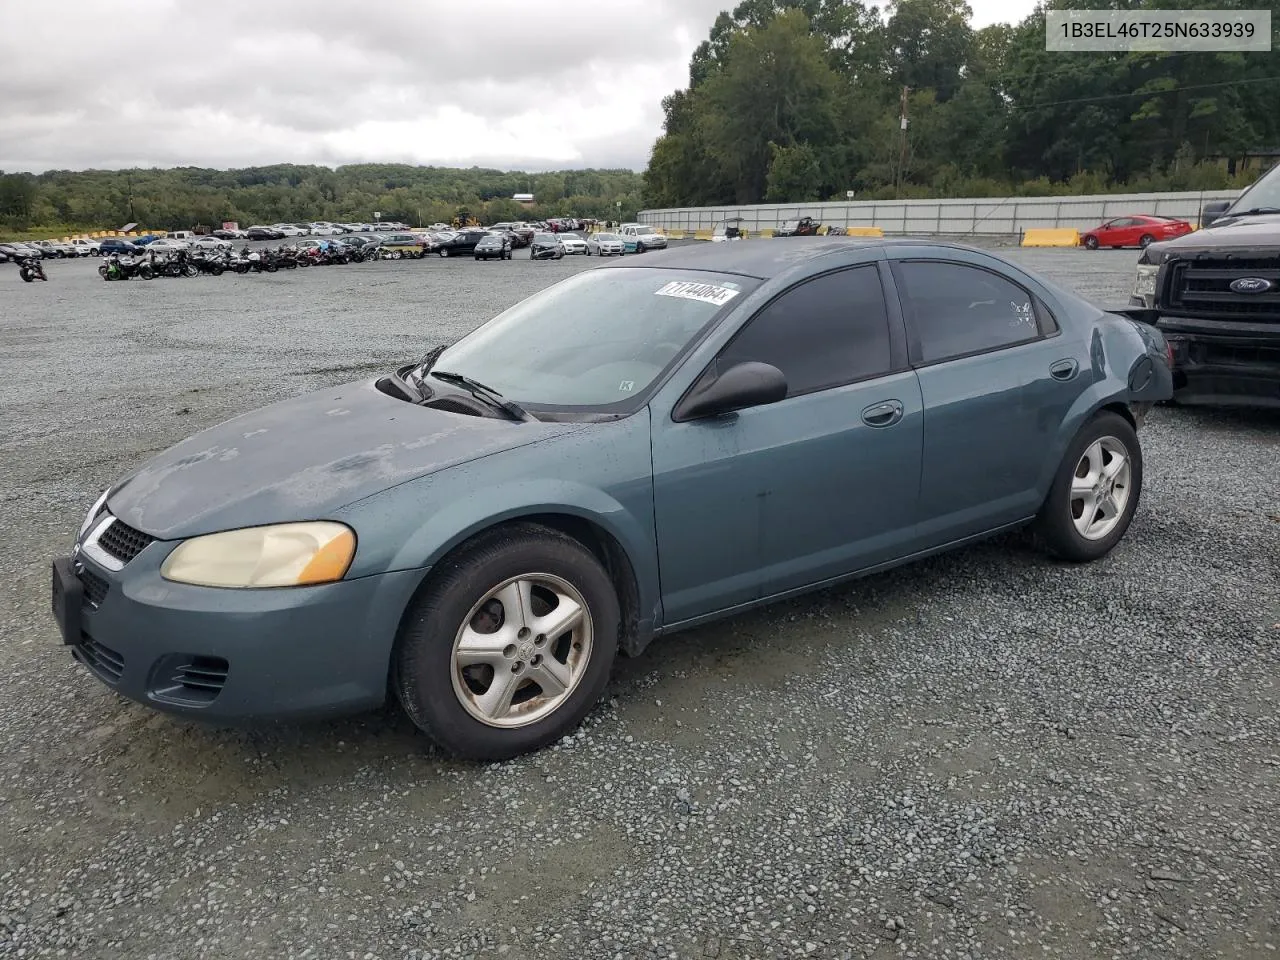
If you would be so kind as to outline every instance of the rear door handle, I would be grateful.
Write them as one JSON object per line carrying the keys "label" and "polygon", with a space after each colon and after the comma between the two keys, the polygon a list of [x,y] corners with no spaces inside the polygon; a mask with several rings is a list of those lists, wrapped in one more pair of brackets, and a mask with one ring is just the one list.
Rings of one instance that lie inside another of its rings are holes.
{"label": "rear door handle", "polygon": [[1066,358],[1055,362],[1049,367],[1050,374],[1055,380],[1064,381],[1068,381],[1075,377],[1079,369],[1079,362],[1072,358]]}
{"label": "rear door handle", "polygon": [[866,407],[862,412],[862,420],[869,426],[880,428],[897,424],[903,417],[904,410],[902,402],[895,400],[888,400]]}

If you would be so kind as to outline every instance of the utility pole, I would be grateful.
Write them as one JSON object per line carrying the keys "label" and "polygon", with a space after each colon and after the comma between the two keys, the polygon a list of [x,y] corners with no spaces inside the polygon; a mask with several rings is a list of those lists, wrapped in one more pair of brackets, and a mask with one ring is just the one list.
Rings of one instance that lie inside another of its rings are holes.
{"label": "utility pole", "polygon": [[895,197],[900,198],[901,187],[905,172],[905,164],[907,152],[908,106],[909,87],[904,85],[901,92],[900,107],[900,141],[899,156],[895,174]]}

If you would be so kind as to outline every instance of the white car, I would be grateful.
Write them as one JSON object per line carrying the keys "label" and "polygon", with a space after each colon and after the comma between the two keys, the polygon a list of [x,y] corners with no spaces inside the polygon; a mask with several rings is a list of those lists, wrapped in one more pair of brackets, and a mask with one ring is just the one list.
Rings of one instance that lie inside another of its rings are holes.
{"label": "white car", "polygon": [[617,234],[609,233],[598,233],[589,236],[586,242],[588,256],[594,255],[605,256],[622,256],[625,251],[624,243]]}
{"label": "white car", "polygon": [[145,247],[146,252],[154,251],[164,253],[174,253],[183,250],[189,250],[192,246],[187,241],[169,238],[162,238],[152,242]]}
{"label": "white car", "polygon": [[311,236],[338,236],[344,233],[343,229],[338,226],[327,223],[311,223],[310,228]]}
{"label": "white car", "polygon": [[281,233],[288,237],[296,237],[307,236],[309,231],[293,224],[274,224],[269,228]]}
{"label": "white car", "polygon": [[232,250],[233,244],[228,240],[209,235],[198,237],[191,245],[192,249],[209,251],[228,250]]}
{"label": "white car", "polygon": [[558,235],[567,255],[585,255],[588,251],[587,243],[579,234],[571,233],[562,233]]}
{"label": "white car", "polygon": [[650,249],[664,249],[667,245],[666,238],[647,225],[635,223],[622,225],[619,231],[628,252],[642,253]]}
{"label": "white car", "polygon": [[31,244],[39,247],[46,252],[49,257],[54,257],[61,258],[78,256],[78,251],[71,244],[53,240],[46,240],[42,241],[32,241]]}
{"label": "white car", "polygon": [[79,256],[97,256],[100,252],[98,242],[92,239],[86,238],[78,238],[70,241],[70,245],[76,249]]}

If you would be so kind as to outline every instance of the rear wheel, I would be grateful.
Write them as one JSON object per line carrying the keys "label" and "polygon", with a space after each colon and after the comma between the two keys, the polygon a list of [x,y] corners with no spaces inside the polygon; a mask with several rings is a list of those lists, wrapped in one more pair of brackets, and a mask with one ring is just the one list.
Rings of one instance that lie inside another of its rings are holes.
{"label": "rear wheel", "polygon": [[407,613],[393,659],[392,687],[412,721],[448,752],[473,759],[502,760],[546,746],[575,728],[600,697],[616,654],[620,614],[614,587],[599,560],[577,541],[538,525],[522,524],[486,532],[439,565],[431,580]]}
{"label": "rear wheel", "polygon": [[1036,531],[1052,553],[1066,560],[1081,562],[1099,559],[1111,551],[1125,534],[1139,502],[1143,476],[1142,452],[1136,432],[1127,419],[1117,413],[1106,411],[1095,416],[1083,427],[1069,446],[1047,497],[1036,520]]}

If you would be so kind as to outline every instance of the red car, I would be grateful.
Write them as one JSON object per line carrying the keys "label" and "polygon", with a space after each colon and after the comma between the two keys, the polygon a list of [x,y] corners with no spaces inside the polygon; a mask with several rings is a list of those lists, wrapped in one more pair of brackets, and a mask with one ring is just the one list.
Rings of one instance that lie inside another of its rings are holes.
{"label": "red car", "polygon": [[1192,231],[1192,225],[1185,220],[1145,215],[1131,215],[1108,221],[1082,235],[1081,243],[1089,249],[1097,249],[1101,247],[1145,247],[1152,242],[1180,237]]}

